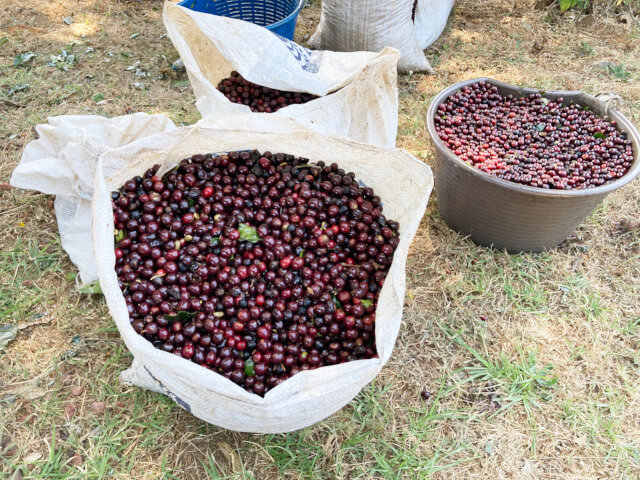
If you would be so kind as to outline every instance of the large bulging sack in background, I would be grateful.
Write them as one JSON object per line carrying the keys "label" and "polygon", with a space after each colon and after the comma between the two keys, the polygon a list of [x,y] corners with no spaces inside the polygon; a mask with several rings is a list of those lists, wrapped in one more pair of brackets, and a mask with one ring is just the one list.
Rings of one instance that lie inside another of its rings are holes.
{"label": "large bulging sack in background", "polygon": [[20,163],[13,172],[10,183],[15,187],[35,190],[48,194],[56,195],[54,206],[62,245],[79,272],[79,279],[83,285],[97,280],[97,272],[92,249],[91,234],[91,203],[97,158],[104,152],[126,145],[143,137],[176,129],[172,121],[163,115],[148,115],[143,112],[109,119],[97,116],[81,115],[50,117],[48,123],[35,127],[39,138],[31,142],[24,149]]}
{"label": "large bulging sack in background", "polygon": [[[286,432],[302,428],[324,419],[344,406],[378,374],[391,355],[400,326],[405,292],[405,268],[409,247],[422,218],[433,184],[432,172],[428,166],[402,150],[364,145],[339,137],[322,135],[289,119],[262,114],[227,116],[213,120],[205,119],[197,124],[150,137],[101,155],[96,172],[93,200],[93,245],[101,286],[111,313],[124,341],[134,357],[132,367],[120,375],[124,382],[166,394],[191,413],[207,422],[232,430],[262,433]],[[383,201],[385,216],[400,223],[400,241],[377,304],[375,329],[378,358],[359,360],[302,372],[288,379],[261,398],[220,375],[185,359],[155,348],[144,338],[136,333],[130,324],[125,298],[120,291],[115,270],[114,233],[111,193],[133,177],[156,165],[160,165],[159,175],[195,154],[253,149],[291,154],[308,158],[312,161],[337,162],[340,167],[355,172],[358,179],[374,189]]]}
{"label": "large bulging sack in background", "polygon": [[388,45],[397,49],[403,54],[397,67],[401,72],[414,71],[433,71],[423,51],[437,39],[445,28],[454,0],[417,0],[414,13],[414,0],[323,0],[320,22],[309,43],[314,48],[346,52],[362,50],[376,51]]}
{"label": "large bulging sack in background", "polygon": [[262,86],[285,91],[306,92],[321,97],[305,103],[287,106],[269,115],[292,118],[320,132],[342,135],[359,142],[383,146],[395,146],[398,123],[397,65],[399,52],[382,44],[375,52],[349,52],[312,51],[256,25],[238,20],[198,12],[166,2],[163,18],[169,36],[183,61],[196,97],[196,104],[203,117],[223,115],[230,113],[251,113],[249,106],[230,102],[216,87],[235,70],[249,81]]}
{"label": "large bulging sack in background", "polygon": [[426,49],[434,43],[439,38],[446,26],[449,16],[454,4],[454,0],[417,0],[416,8],[414,18],[415,33],[421,49]]}

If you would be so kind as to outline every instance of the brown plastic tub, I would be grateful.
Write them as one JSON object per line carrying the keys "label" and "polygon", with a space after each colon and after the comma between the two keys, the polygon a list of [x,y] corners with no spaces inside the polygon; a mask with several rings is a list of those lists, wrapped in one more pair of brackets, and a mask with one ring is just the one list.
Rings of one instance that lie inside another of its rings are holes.
{"label": "brown plastic tub", "polygon": [[587,106],[597,115],[617,122],[618,128],[627,134],[632,143],[634,155],[633,163],[625,175],[613,182],[592,188],[572,190],[550,190],[526,186],[500,179],[477,169],[461,160],[442,142],[435,129],[434,116],[439,105],[460,89],[479,81],[485,81],[496,86],[502,95],[526,96],[541,91],[511,85],[487,78],[479,78],[458,83],[441,92],[432,102],[427,112],[427,127],[434,146],[435,160],[434,170],[437,204],[440,213],[449,226],[459,232],[467,235],[478,244],[514,252],[529,251],[536,252],[555,247],[569,236],[609,193],[630,182],[640,171],[640,136],[629,120],[615,109],[608,109],[603,102],[592,96],[581,92],[565,91],[545,92],[544,96],[551,99],[563,96],[564,102]]}

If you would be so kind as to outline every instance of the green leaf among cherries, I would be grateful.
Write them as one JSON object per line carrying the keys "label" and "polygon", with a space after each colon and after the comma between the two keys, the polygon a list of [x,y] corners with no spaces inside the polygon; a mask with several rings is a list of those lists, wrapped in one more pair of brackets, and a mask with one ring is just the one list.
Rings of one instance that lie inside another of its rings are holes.
{"label": "green leaf among cherries", "polygon": [[244,372],[247,376],[251,376],[255,374],[255,364],[252,358],[248,358],[245,362],[244,367]]}
{"label": "green leaf among cherries", "polygon": [[342,308],[342,304],[341,303],[338,299],[335,294],[332,294],[332,299],[336,309],[340,309]]}
{"label": "green leaf among cherries", "polygon": [[195,314],[195,312],[180,311],[176,314],[172,315],[166,315],[165,318],[170,321],[176,321],[187,322],[192,320]]}
{"label": "green leaf among cherries", "polygon": [[369,307],[373,306],[374,302],[370,300],[366,299],[361,299],[360,302],[365,308],[369,308]]}
{"label": "green leaf among cherries", "polygon": [[240,236],[240,240],[245,241],[249,241],[253,243],[259,242],[261,240],[257,232],[256,228],[246,224],[239,224],[238,231]]}

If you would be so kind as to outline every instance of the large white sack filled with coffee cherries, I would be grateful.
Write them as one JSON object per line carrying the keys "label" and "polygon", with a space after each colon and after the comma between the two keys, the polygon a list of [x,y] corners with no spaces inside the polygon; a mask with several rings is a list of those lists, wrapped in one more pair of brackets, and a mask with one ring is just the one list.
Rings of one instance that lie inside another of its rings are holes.
{"label": "large white sack filled with coffee cherries", "polygon": [[348,52],[312,51],[257,25],[234,19],[202,13],[166,2],[163,17],[168,34],[184,64],[194,91],[197,107],[204,117],[224,115],[228,113],[272,112],[276,115],[295,119],[313,129],[331,134],[343,135],[358,142],[391,147],[395,146],[398,122],[397,64],[400,55],[398,51],[383,44],[372,51]]}
{"label": "large white sack filled with coffee cherries", "polygon": [[[120,377],[126,383],[164,393],[194,415],[212,424],[238,431],[271,433],[295,430],[320,421],[344,406],[380,372],[392,353],[401,322],[408,250],[424,212],[433,183],[429,167],[402,150],[369,146],[315,132],[289,119],[263,114],[231,115],[179,129],[142,114],[114,119],[95,117],[56,117],[49,128],[39,127],[47,136],[31,142],[11,182],[24,187],[63,191],[66,203],[81,205],[91,197],[91,215],[83,223],[66,224],[67,250],[92,244],[100,285],[121,336],[134,357],[133,364]],[[74,155],[70,157],[64,145],[82,118],[81,141],[72,142]]]}

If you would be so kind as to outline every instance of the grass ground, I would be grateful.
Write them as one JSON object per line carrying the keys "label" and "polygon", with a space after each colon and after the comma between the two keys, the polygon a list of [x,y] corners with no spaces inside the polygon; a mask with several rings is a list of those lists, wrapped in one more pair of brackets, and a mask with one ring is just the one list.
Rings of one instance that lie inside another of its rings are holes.
{"label": "grass ground", "polygon": [[[160,1],[1,0],[0,33],[0,324],[19,325],[17,337],[0,356],[0,478],[235,479],[640,479],[640,186],[637,182],[610,196],[563,246],[545,253],[512,255],[481,248],[448,229],[432,201],[410,252],[404,323],[392,359],[380,376],[343,410],[315,426],[287,435],[251,435],[224,431],[194,418],[161,395],[121,385],[117,375],[132,362],[100,297],[78,293],[73,280],[74,269],[61,248],[50,196],[5,187],[25,144],[34,138],[33,127],[51,115],[86,113],[112,116],[138,111],[165,113],[178,123],[191,124],[199,118],[187,78],[159,78],[177,56],[163,31]],[[558,16],[550,10],[532,10],[527,2],[460,0],[442,37],[428,52],[438,74],[401,76],[399,145],[428,163],[432,160],[423,118],[430,99],[447,84],[480,75],[548,89],[580,89],[591,93],[614,91],[623,98],[622,111],[640,125],[640,28],[608,18]],[[318,23],[319,1],[303,10],[297,38],[303,42]],[[46,65],[64,50],[76,57],[72,64]],[[13,66],[16,54],[38,54],[22,66]],[[126,68],[138,62],[146,77]]]}

